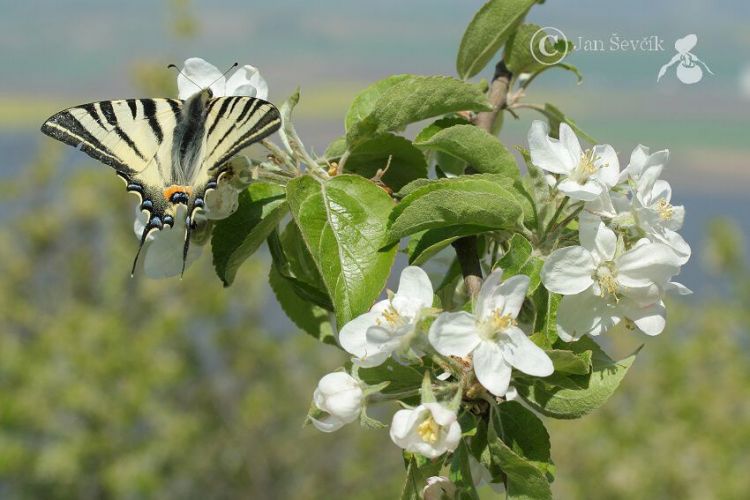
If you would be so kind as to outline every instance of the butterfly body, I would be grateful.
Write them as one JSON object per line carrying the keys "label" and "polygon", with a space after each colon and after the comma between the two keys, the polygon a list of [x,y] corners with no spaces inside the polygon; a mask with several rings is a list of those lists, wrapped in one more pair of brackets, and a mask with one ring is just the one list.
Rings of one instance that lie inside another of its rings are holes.
{"label": "butterfly body", "polygon": [[50,117],[42,126],[42,132],[65,143],[79,148],[90,156],[112,167],[125,182],[128,191],[136,193],[140,198],[140,208],[149,215],[141,237],[141,248],[151,232],[174,226],[180,204],[187,208],[185,242],[183,256],[186,256],[196,213],[205,210],[205,193],[216,187],[228,170],[225,164],[243,148],[268,136],[279,128],[281,121],[278,110],[269,102],[251,97],[235,96],[214,98],[211,90],[206,88],[184,100],[168,99],[134,99],[95,102],[66,109]]}

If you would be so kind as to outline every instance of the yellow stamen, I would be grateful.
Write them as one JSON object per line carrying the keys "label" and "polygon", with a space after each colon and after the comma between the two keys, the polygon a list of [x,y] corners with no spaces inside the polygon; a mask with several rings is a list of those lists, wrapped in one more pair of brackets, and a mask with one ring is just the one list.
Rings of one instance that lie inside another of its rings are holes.
{"label": "yellow stamen", "polygon": [[511,326],[516,326],[517,322],[509,313],[502,316],[499,309],[495,309],[492,313],[491,321],[493,327],[497,330],[504,330]]}
{"label": "yellow stamen", "polygon": [[674,214],[674,209],[672,205],[663,198],[660,198],[656,205],[656,209],[658,213],[660,218],[665,221],[671,220]]}
{"label": "yellow stamen", "polygon": [[598,169],[607,165],[595,165],[598,158],[594,153],[592,149],[588,149],[583,152],[579,161],[579,165],[574,173],[574,177],[580,185],[585,184],[590,176],[597,172]]}
{"label": "yellow stamen", "polygon": [[601,265],[596,271],[595,277],[601,289],[601,296],[605,297],[609,295],[613,296],[615,300],[619,300],[617,293],[619,288],[616,279],[616,275],[614,267],[612,263],[608,262]]}
{"label": "yellow stamen", "polygon": [[417,432],[422,440],[428,443],[432,444],[436,442],[439,437],[440,427],[431,415],[426,419],[422,423],[418,425]]}

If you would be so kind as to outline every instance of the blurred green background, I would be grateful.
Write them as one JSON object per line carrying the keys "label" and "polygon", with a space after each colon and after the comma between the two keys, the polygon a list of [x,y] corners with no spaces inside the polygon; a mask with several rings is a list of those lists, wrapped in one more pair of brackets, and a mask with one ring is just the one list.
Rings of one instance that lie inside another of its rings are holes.
{"label": "blurred green background", "polygon": [[[266,283],[269,260],[263,252],[245,264],[234,287],[225,290],[213,273],[207,252],[181,280],[152,281],[128,275],[137,242],[132,232],[132,200],[108,168],[38,133],[44,118],[64,107],[94,100],[163,94],[173,88],[174,76],[165,66],[198,55],[223,68],[236,61],[258,66],[270,84],[272,101],[281,102],[298,84],[303,87],[297,127],[306,144],[319,151],[343,132],[343,115],[353,95],[369,82],[397,72],[452,74],[459,37],[481,1],[429,0],[354,2],[276,0],[272,2],[186,0],[109,2],[91,0],[0,2],[0,179],[2,183],[0,239],[0,499],[327,498],[387,499],[397,497],[402,473],[401,455],[383,431],[367,431],[351,426],[329,436],[302,425],[317,378],[341,365],[346,357],[297,331],[281,314]],[[664,40],[665,52],[575,52],[570,58],[585,74],[581,86],[569,75],[548,73],[531,88],[529,102],[554,102],[597,139],[614,144],[624,162],[637,142],[673,152],[665,174],[688,213],[684,233],[695,253],[680,279],[697,293],[685,301],[670,303],[668,330],[658,338],[610,337],[609,346],[621,354],[641,342],[648,343],[616,396],[604,408],[579,421],[548,421],[558,473],[553,487],[559,498],[746,498],[750,493],[750,280],[746,251],[750,180],[750,5],[738,0],[581,2],[549,2],[534,9],[530,21],[562,29],[572,41],[657,35]],[[656,71],[673,56],[673,41],[691,32],[700,38],[694,52],[714,71],[697,85],[682,85],[672,73],[656,84]],[[507,145],[522,144],[532,115],[522,115],[518,122],[508,119],[502,136]]]}

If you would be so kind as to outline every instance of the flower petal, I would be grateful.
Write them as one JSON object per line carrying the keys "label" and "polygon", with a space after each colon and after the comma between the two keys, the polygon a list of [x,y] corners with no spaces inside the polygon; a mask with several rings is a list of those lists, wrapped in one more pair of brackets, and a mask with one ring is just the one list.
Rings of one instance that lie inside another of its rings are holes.
{"label": "flower petal", "polygon": [[573,167],[577,166],[581,159],[583,152],[578,139],[571,127],[565,122],[559,124],[559,132],[560,142],[564,148]]}
{"label": "flower petal", "polygon": [[525,275],[516,275],[503,282],[500,286],[496,288],[495,294],[503,297],[503,304],[501,308],[501,315],[509,314],[513,318],[517,317],[523,304],[530,282],[530,278]]}
{"label": "flower petal", "polygon": [[362,358],[367,354],[367,346],[366,333],[369,328],[377,325],[377,320],[381,317],[380,313],[370,311],[359,316],[346,323],[341,329],[339,335],[339,343],[343,349],[357,357]]}
{"label": "flower petal", "polygon": [[179,99],[186,99],[206,88],[210,87],[215,97],[225,96],[225,80],[221,72],[215,66],[200,58],[190,58],[185,61],[183,69],[177,78],[178,93]]}
{"label": "flower petal", "polygon": [[568,342],[579,340],[584,334],[597,335],[605,332],[619,323],[620,319],[614,306],[610,304],[591,290],[588,290],[582,293],[563,297],[558,307],[557,316],[557,333],[563,341]]}
{"label": "flower petal", "polygon": [[648,335],[653,336],[660,334],[665,329],[666,319],[666,308],[663,300],[645,307],[641,307],[631,301],[622,300],[619,305],[625,317],[633,321],[640,331]]}
{"label": "flower petal", "polygon": [[496,269],[489,275],[485,279],[482,284],[475,303],[475,312],[477,317],[484,318],[491,312],[493,307],[492,298],[496,289],[502,282],[503,269]]}
{"label": "flower petal", "polygon": [[619,177],[619,161],[616,153],[611,145],[598,145],[593,148],[593,152],[595,160],[595,165],[599,168],[593,176],[610,189],[618,183]]}
{"label": "flower petal", "polygon": [[564,295],[570,295],[579,293],[590,287],[593,283],[592,274],[595,269],[594,261],[590,252],[581,246],[572,246],[557,250],[548,257],[543,266],[541,276],[544,285],[547,290]]}
{"label": "flower petal", "polygon": [[[153,240],[146,244],[142,252],[143,270],[148,277],[158,279],[176,276],[182,272],[183,262],[183,248],[185,240],[185,228],[184,217],[174,217],[177,221],[174,227],[170,228],[168,226],[161,230],[153,232]],[[189,248],[185,263],[186,270],[202,254],[202,246],[193,243]]]}
{"label": "flower petal", "polygon": [[650,243],[652,244],[641,245],[633,248],[618,258],[616,262],[617,272],[616,280],[620,284],[627,287],[639,287],[654,283],[662,285],[679,272],[681,260],[669,246],[661,243]]}
{"label": "flower petal", "polygon": [[583,184],[581,184],[573,179],[567,178],[561,181],[558,186],[559,191],[570,197],[571,199],[583,201],[592,201],[600,197],[603,191],[602,185],[599,181],[592,177]]}
{"label": "flower petal", "polygon": [[582,247],[591,252],[599,262],[604,262],[612,260],[616,251],[617,241],[617,237],[615,233],[603,223],[600,218],[584,212],[579,219],[579,239]]}
{"label": "flower petal", "polygon": [[421,309],[431,307],[433,302],[433,288],[427,273],[419,267],[415,266],[407,266],[401,273],[398,289],[392,300],[393,306],[399,314],[406,317],[413,318],[418,314]]}
{"label": "flower petal", "polygon": [[517,369],[525,373],[533,376],[544,377],[551,375],[554,370],[552,362],[548,355],[530,339],[526,335],[524,332],[517,327],[510,327],[504,332],[506,336],[504,341],[500,344],[505,360]]}
{"label": "flower petal", "polygon": [[527,136],[532,163],[542,169],[552,173],[561,174],[569,173],[577,164],[579,158],[572,160],[570,155],[561,142],[549,137],[549,128],[546,122],[534,120]]}
{"label": "flower petal", "polygon": [[231,96],[244,96],[255,97],[261,99],[267,99],[268,93],[268,88],[267,84],[261,75],[258,69],[250,65],[245,65],[236,70],[227,80],[226,85],[226,95]]}
{"label": "flower petal", "polygon": [[473,358],[474,370],[477,378],[481,385],[496,396],[503,396],[507,390],[509,385],[512,371],[511,366],[504,358],[500,347],[496,342],[486,341],[482,341],[474,352]]}
{"label": "flower petal", "polygon": [[429,340],[432,345],[439,353],[447,356],[451,355],[464,357],[468,355],[477,346],[480,341],[477,329],[476,317],[464,311],[459,312],[449,312],[440,314],[430,327],[428,335]]}
{"label": "flower petal", "polygon": [[320,419],[316,419],[311,417],[308,418],[311,422],[319,431],[328,433],[333,432],[343,427],[347,423],[342,420],[338,418],[331,415],[325,417]]}

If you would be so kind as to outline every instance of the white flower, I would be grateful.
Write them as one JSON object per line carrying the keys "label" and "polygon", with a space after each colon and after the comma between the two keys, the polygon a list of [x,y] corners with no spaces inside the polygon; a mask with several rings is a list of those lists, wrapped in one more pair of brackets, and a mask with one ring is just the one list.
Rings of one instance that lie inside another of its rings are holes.
{"label": "white flower", "polygon": [[339,429],[344,425],[353,422],[359,418],[361,412],[364,396],[360,383],[356,379],[344,372],[336,372],[325,375],[320,381],[313,395],[313,402],[316,408],[328,414],[321,419],[309,418],[314,426],[322,432],[332,432]]}
{"label": "white flower", "polygon": [[579,221],[579,237],[581,246],[571,246],[557,250],[548,257],[542,269],[541,275],[544,285],[549,291],[564,295],[557,312],[558,335],[565,341],[578,340],[583,334],[598,335],[616,325],[624,317],[632,320],[639,329],[648,335],[658,335],[664,328],[666,311],[661,298],[671,278],[679,272],[680,260],[668,246],[643,239],[626,252],[618,252],[618,243],[616,234],[598,218],[584,213]]}
{"label": "white flower", "polygon": [[553,374],[553,365],[546,353],[529,339],[516,323],[529,283],[529,277],[522,275],[516,275],[502,283],[502,270],[496,270],[487,277],[480,290],[472,314],[463,311],[443,313],[431,324],[428,336],[430,342],[437,351],[443,355],[465,357],[473,353],[474,371],[479,382],[494,395],[501,396],[506,393],[511,377],[511,367],[533,376],[544,377]]}
{"label": "white flower", "polygon": [[[151,232],[148,236],[141,251],[140,260],[142,262],[144,274],[150,278],[158,279],[176,276],[181,273],[183,265],[183,252],[186,230],[186,206],[178,205],[174,219],[175,223],[173,227],[166,226],[161,230]],[[134,232],[140,240],[148,218],[148,212],[142,211],[136,205],[136,216],[134,224]],[[202,254],[202,246],[195,244],[191,244],[185,262],[186,270]]]}
{"label": "white flower", "polygon": [[393,297],[376,303],[370,311],[355,318],[343,326],[340,332],[339,341],[343,348],[356,357],[355,361],[361,366],[371,367],[382,364],[392,352],[409,347],[416,324],[419,320],[422,309],[431,307],[433,299],[432,285],[426,273],[419,267],[409,266],[402,271],[397,292]]}
{"label": "white flower", "polygon": [[429,458],[435,458],[447,452],[455,450],[459,443],[461,436],[461,429],[455,412],[436,402],[422,404],[413,409],[405,409],[397,411],[393,418],[390,431],[391,438],[396,445],[410,452],[417,453]]}
{"label": "white flower", "polygon": [[626,182],[630,178],[634,180],[638,180],[644,171],[653,167],[658,167],[660,172],[669,159],[669,150],[661,150],[651,154],[648,147],[639,144],[631,154],[630,162],[620,174],[618,184]]}
{"label": "white flower", "polygon": [[671,205],[672,190],[668,182],[659,178],[662,169],[662,165],[647,167],[635,181],[633,197],[633,212],[636,223],[649,239],[653,241],[663,243],[671,247],[680,258],[680,263],[685,264],[691,256],[691,250],[688,244],[677,232],[683,225],[685,212],[684,207]]}
{"label": "white flower", "polygon": [[560,176],[557,189],[574,200],[589,201],[594,200],[617,183],[619,176],[619,161],[613,148],[609,145],[596,145],[590,150],[583,151],[578,140],[573,131],[567,124],[561,123],[559,129],[559,140],[548,136],[549,128],[545,122],[535,120],[528,133],[528,141],[532,162],[541,169]]}
{"label": "white flower", "polygon": [[225,78],[217,67],[200,58],[190,58],[185,61],[184,66],[177,78],[178,91],[179,99],[185,99],[207,87],[211,89],[213,97],[234,96],[243,96],[256,97],[264,100],[268,98],[268,85],[257,69],[250,65],[245,65],[235,70],[229,78]]}
{"label": "white flower", "polygon": [[426,479],[427,484],[422,491],[422,498],[425,500],[435,500],[454,499],[456,492],[456,486],[447,478],[443,476],[432,476]]}

